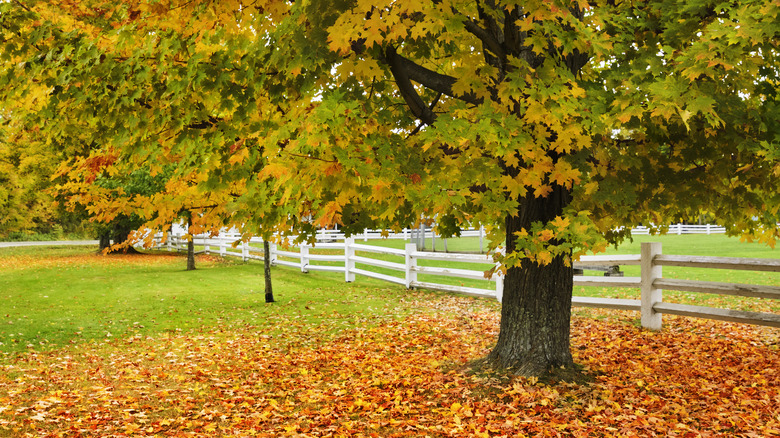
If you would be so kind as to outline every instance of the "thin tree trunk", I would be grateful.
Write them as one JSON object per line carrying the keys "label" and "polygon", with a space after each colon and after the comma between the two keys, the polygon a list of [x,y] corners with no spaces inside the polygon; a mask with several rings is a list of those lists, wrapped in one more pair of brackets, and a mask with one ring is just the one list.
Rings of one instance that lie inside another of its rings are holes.
{"label": "thin tree trunk", "polygon": [[[557,367],[574,365],[570,350],[570,326],[573,274],[571,263],[565,264],[566,255],[557,256],[549,265],[541,265],[525,260],[521,266],[508,269],[504,284],[499,340],[487,360],[499,368],[508,368],[520,375],[539,376]],[[530,195],[521,201],[518,215],[506,217],[507,252],[515,251],[513,233],[524,229],[529,230],[533,222],[547,223],[562,213],[563,207],[570,202],[570,194],[563,188],[555,186],[553,192],[546,198],[537,199]]]}
{"label": "thin tree trunk", "polygon": [[188,240],[187,251],[187,264],[186,271],[196,270],[195,262],[194,239],[191,235]]}
{"label": "thin tree trunk", "polygon": [[264,239],[264,268],[265,290],[265,303],[271,303],[275,302],[273,295],[271,275],[271,260],[270,245],[268,241]]}
{"label": "thin tree trunk", "polygon": [[111,239],[110,232],[106,231],[108,232],[104,232],[99,235],[99,251],[101,252],[111,246]]}

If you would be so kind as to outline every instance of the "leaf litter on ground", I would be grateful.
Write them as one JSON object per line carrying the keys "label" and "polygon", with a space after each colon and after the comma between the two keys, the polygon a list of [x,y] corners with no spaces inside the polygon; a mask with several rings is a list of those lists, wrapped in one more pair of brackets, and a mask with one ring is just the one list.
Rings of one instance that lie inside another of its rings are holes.
{"label": "leaf litter on ground", "polygon": [[469,371],[474,360],[486,355],[498,332],[498,307],[484,300],[446,295],[412,295],[401,305],[418,310],[400,319],[391,315],[353,316],[318,320],[314,323],[277,320],[274,328],[230,324],[207,331],[114,339],[44,352],[27,352],[2,365],[0,380],[0,435],[23,437],[133,436],[382,437],[405,436],[458,437],[577,436],[777,436],[780,432],[780,355],[777,330],[727,323],[667,317],[663,332],[647,332],[629,323],[633,315],[619,313],[604,319],[575,316],[572,322],[572,352],[590,382],[539,381],[487,370]]}

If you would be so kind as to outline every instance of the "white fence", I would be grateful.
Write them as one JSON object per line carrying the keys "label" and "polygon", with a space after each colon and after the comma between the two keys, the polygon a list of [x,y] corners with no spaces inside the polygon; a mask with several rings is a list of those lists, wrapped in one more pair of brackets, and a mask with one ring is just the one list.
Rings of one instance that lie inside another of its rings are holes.
{"label": "white fence", "polygon": [[[675,234],[679,235],[686,234],[723,234],[727,231],[724,226],[705,224],[707,225],[688,225],[679,223],[681,224],[674,224],[670,225],[667,234]],[[643,226],[632,228],[632,235],[646,235],[650,234],[650,228]]]}
{"label": "white fence", "polygon": [[[447,253],[447,239],[437,235],[432,226],[422,226],[415,229],[404,229],[400,232],[385,234],[381,231],[365,229],[361,234],[354,236],[356,241],[365,241],[383,238],[409,240],[418,244],[418,248],[425,249],[429,239],[433,251],[442,250]],[[724,226],[707,224],[703,225],[672,224],[668,226],[668,234],[675,234],[679,235],[686,234],[724,234],[726,231]],[[479,237],[479,253],[486,252],[486,233],[484,227],[462,229],[460,237]],[[317,242],[329,242],[345,239],[345,235],[339,230],[319,229]],[[632,235],[649,235],[651,228],[643,226],[632,228]],[[174,224],[171,231],[172,235],[183,235],[187,233],[186,228],[178,224]],[[221,234],[223,238],[235,240],[240,238],[240,233],[229,231]]]}
{"label": "white fence", "polygon": [[[663,302],[662,289],[750,297],[761,299],[780,299],[780,287],[672,279],[662,277],[662,266],[671,266],[780,272],[780,260],[768,259],[663,255],[661,243],[642,243],[641,254],[631,255],[584,256],[575,265],[587,269],[603,269],[607,267],[627,265],[641,265],[641,277],[589,276],[574,275],[574,285],[581,286],[635,288],[640,289],[640,299],[617,299],[573,296],[572,306],[605,308],[640,311],[642,327],[660,330],[663,313],[776,327],[780,327],[780,314],[742,311]],[[452,292],[501,300],[503,293],[503,278],[499,271],[489,279],[495,286],[488,289],[419,281],[417,275],[422,274],[477,280],[486,280],[484,272],[494,265],[491,257],[481,254],[436,253],[417,250],[414,243],[406,244],[404,250],[357,243],[353,237],[339,242],[319,242],[316,246],[300,245],[291,250],[280,250],[275,244],[271,244],[271,262],[276,265],[299,268],[302,272],[325,271],[344,273],[346,282],[353,282],[357,274],[386,281],[412,288],[421,288]],[[258,239],[232,247],[235,237],[208,238],[198,235],[194,244],[204,246],[204,251],[248,259],[262,259],[262,241]],[[482,264],[482,269],[469,269],[429,266],[419,261],[437,261]],[[163,244],[170,250],[186,250],[186,241],[175,237]],[[314,250],[329,250],[330,254],[317,254]],[[381,268],[386,272],[378,272],[368,267]],[[367,257],[370,253],[381,258]]]}

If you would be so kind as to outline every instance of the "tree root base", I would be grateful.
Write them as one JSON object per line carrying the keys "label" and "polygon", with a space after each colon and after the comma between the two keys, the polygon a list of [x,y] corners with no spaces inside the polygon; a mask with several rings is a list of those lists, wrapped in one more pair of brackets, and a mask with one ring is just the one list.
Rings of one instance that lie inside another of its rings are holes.
{"label": "tree root base", "polygon": [[491,376],[509,380],[518,377],[536,378],[538,382],[548,385],[553,385],[559,382],[574,383],[574,384],[583,385],[591,384],[596,380],[594,375],[585,371],[584,367],[576,364],[572,364],[565,366],[545,368],[528,364],[519,363],[514,366],[506,366],[506,364],[500,364],[488,357],[480,359],[474,360],[463,367],[462,371],[468,375]]}

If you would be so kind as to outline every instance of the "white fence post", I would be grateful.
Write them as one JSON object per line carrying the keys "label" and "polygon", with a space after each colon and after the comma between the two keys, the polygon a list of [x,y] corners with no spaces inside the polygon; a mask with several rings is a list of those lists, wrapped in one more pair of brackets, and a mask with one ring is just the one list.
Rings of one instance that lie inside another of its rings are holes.
{"label": "white fence post", "polygon": [[302,273],[308,273],[309,257],[309,246],[304,243],[300,245],[300,268]]}
{"label": "white fence post", "polygon": [[662,244],[658,242],[645,242],[641,244],[641,323],[642,327],[652,330],[660,330],[662,327],[662,314],[654,311],[653,308],[654,304],[662,301],[662,290],[653,286],[655,280],[662,277],[662,266],[653,264],[655,256],[662,253]]}
{"label": "white fence post", "polygon": [[354,244],[354,237],[345,238],[344,245],[345,243],[345,282],[355,282],[355,274],[353,271],[355,268],[355,263],[354,259],[355,255]]}
{"label": "white fence post", "polygon": [[500,302],[502,302],[504,285],[504,278],[503,272],[497,270],[494,275],[496,275],[496,299]]}
{"label": "white fence post", "polygon": [[247,261],[249,258],[249,246],[247,242],[242,242],[242,257],[243,261]]}
{"label": "white fence post", "polygon": [[203,237],[204,249],[205,254],[210,254],[210,249],[209,240],[207,237]]}
{"label": "white fence post", "polygon": [[221,237],[220,237],[218,241],[219,241],[219,254],[224,257],[226,254],[226,250],[225,239]]}
{"label": "white fence post", "polygon": [[[496,269],[494,274],[496,277],[496,298],[499,302],[503,303],[504,281],[504,273],[500,269],[500,262],[495,262]],[[495,250],[501,254],[505,251],[501,248]],[[480,231],[481,235],[483,229],[481,226]]]}
{"label": "white fence post", "polygon": [[417,282],[417,273],[414,269],[417,265],[417,259],[411,255],[417,250],[415,243],[406,243],[405,246],[405,287],[409,290],[412,286],[412,282]]}
{"label": "white fence post", "polygon": [[169,252],[172,252],[173,250],[172,246],[173,240],[172,235],[168,234],[167,237],[166,242],[166,246]]}
{"label": "white fence post", "polygon": [[[271,243],[269,244],[270,254],[270,265],[275,266],[278,259],[277,248],[277,244],[275,243]],[[267,255],[263,254],[265,255],[263,256],[269,256]]]}

